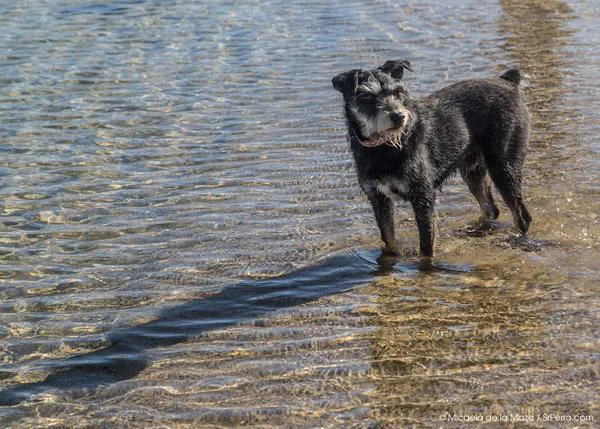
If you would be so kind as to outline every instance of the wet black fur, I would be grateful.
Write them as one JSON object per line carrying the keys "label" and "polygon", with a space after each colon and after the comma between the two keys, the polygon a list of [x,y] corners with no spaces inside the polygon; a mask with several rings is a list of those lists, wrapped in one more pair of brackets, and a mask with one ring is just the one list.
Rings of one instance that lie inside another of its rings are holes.
{"label": "wet black fur", "polygon": [[500,213],[491,194],[490,178],[512,212],[515,225],[524,235],[528,230],[532,218],[523,203],[521,186],[523,161],[525,156],[529,129],[529,113],[519,93],[520,72],[513,69],[496,78],[467,80],[451,85],[420,99],[412,99],[404,90],[403,104],[413,115],[400,149],[391,146],[363,147],[358,140],[364,138],[350,108],[353,104],[369,102],[356,98],[356,87],[371,75],[379,79],[398,81],[402,76],[402,68],[410,69],[408,62],[398,60],[371,71],[355,70],[340,74],[333,79],[333,86],[343,93],[351,149],[355,160],[359,183],[371,201],[385,247],[384,252],[397,253],[397,245],[394,229],[394,203],[389,196],[378,190],[377,184],[396,181],[404,185],[399,189],[392,186],[391,192],[412,203],[419,232],[421,255],[433,257],[434,239],[433,218],[436,190],[455,170],[460,170],[462,176],[480,205],[484,217],[496,219]]}

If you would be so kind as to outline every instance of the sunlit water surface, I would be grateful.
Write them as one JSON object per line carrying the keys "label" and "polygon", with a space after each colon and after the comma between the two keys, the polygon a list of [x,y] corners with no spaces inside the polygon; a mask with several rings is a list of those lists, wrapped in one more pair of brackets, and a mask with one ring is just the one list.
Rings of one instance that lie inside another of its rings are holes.
{"label": "sunlit water surface", "polygon": [[[0,4],[0,289],[1,425],[26,427],[149,426],[365,427],[460,426],[438,420],[444,413],[593,416],[596,421],[577,424],[590,427],[600,421],[600,248],[600,9],[595,1],[516,0],[436,2],[352,1],[300,2],[24,0]],[[489,234],[470,234],[478,207],[461,182],[454,178],[439,195],[437,257],[432,268],[416,259],[417,234],[409,206],[401,205],[396,216],[404,254],[395,264],[377,264],[379,237],[367,202],[357,186],[345,138],[340,97],[329,84],[333,75],[354,67],[374,67],[391,58],[409,58],[416,71],[405,79],[413,94],[422,95],[464,78],[496,76],[514,65],[531,76],[524,91],[534,120],[525,181],[526,202],[534,218],[530,234],[536,245],[523,248],[512,237],[506,206],[502,206],[501,226]],[[531,426],[556,427],[556,422],[535,421]]]}

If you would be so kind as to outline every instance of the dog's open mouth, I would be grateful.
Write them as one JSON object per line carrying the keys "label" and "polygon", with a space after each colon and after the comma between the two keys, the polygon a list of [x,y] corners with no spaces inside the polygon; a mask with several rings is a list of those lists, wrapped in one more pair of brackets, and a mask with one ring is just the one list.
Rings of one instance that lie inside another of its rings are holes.
{"label": "dog's open mouth", "polygon": [[360,144],[365,147],[374,147],[379,146],[383,144],[383,140],[378,138],[377,139],[359,140]]}
{"label": "dog's open mouth", "polygon": [[390,146],[400,149],[402,146],[402,140],[403,132],[400,130],[390,130],[390,131],[380,136],[373,138],[365,140],[359,140],[360,144],[365,147],[376,147],[384,144]]}

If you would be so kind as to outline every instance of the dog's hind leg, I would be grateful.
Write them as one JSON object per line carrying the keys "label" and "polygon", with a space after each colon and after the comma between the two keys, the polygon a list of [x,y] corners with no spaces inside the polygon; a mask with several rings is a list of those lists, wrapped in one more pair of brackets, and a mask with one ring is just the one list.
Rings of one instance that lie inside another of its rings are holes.
{"label": "dog's hind leg", "polygon": [[484,219],[496,219],[499,215],[499,210],[495,203],[491,190],[491,183],[486,171],[485,165],[481,154],[469,154],[460,166],[460,171],[462,176],[470,191],[479,203]]}
{"label": "dog's hind leg", "polygon": [[523,202],[521,183],[521,172],[509,166],[503,166],[495,165],[490,167],[490,174],[495,185],[502,196],[505,202],[511,211],[515,225],[524,235],[528,231],[532,218]]}
{"label": "dog's hind leg", "polygon": [[511,211],[515,227],[519,229],[521,233],[526,234],[529,228],[532,218],[523,202],[522,187],[522,168],[524,157],[524,141],[520,138],[514,139],[507,145],[501,145],[509,149],[500,160],[490,154],[486,154],[485,160],[491,177],[494,184],[500,193],[503,199]]}
{"label": "dog's hind leg", "polygon": [[529,132],[528,115],[525,107],[521,105],[519,115],[521,121],[513,122],[513,127],[498,127],[490,131],[487,136],[486,143],[483,147],[483,151],[485,163],[492,180],[507,205],[511,211],[515,227],[525,236],[528,231],[532,218],[523,202],[522,187],[522,172]]}

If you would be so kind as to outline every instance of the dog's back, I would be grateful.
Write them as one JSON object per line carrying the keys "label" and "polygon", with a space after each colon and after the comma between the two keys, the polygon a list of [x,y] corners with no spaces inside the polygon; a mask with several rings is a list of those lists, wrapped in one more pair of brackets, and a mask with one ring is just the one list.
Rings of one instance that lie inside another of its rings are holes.
{"label": "dog's back", "polygon": [[452,116],[461,115],[469,130],[471,141],[485,145],[485,140],[495,140],[491,134],[497,134],[496,127],[508,124],[518,124],[520,128],[528,128],[529,118],[528,109],[520,96],[519,85],[522,76],[517,69],[511,69],[498,78],[482,79],[472,79],[459,82],[441,89],[421,99],[421,101],[443,116],[448,115]]}
{"label": "dog's back", "polygon": [[445,87],[423,98],[423,100],[445,98],[449,96],[453,98],[461,96],[468,92],[490,91],[494,92],[498,91],[501,93],[507,92],[507,95],[514,96],[516,90],[518,94],[518,88],[522,79],[521,74],[517,69],[510,69],[497,78],[479,79],[470,79],[461,81]]}

